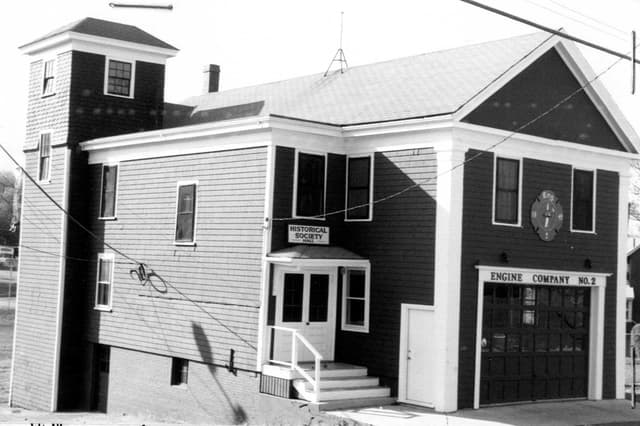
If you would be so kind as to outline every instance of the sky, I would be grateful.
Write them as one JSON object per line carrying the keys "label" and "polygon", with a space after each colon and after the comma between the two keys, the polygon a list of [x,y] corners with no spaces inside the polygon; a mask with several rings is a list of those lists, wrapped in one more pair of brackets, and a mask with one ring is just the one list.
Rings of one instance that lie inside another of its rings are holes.
{"label": "sky", "polygon": [[[85,17],[93,17],[135,25],[180,49],[178,55],[167,62],[165,101],[178,102],[201,91],[203,65],[213,63],[221,65],[220,90],[276,81],[325,71],[339,46],[341,12],[344,12],[343,47],[349,66],[355,66],[529,33],[536,29],[457,0],[306,0],[115,0],[123,3],[173,4],[173,11],[111,8],[108,0],[23,0],[5,4],[0,41],[0,51],[4,65],[0,73],[0,142],[22,162],[21,146],[24,140],[29,59],[19,51],[18,47],[56,28]],[[486,4],[554,28],[563,28],[570,34],[621,52],[631,51],[631,29],[640,30],[640,0],[481,0]],[[631,66],[629,61],[621,61],[601,79],[635,129],[640,134],[640,77],[637,93],[631,96]],[[603,71],[618,58],[581,46],[583,53],[596,73]],[[11,162],[0,152],[0,168],[9,167]]]}

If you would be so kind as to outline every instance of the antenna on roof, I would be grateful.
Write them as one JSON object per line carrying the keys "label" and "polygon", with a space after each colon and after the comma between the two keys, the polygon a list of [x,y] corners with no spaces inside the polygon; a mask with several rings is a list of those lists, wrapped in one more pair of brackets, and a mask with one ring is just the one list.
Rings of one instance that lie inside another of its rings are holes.
{"label": "antenna on roof", "polygon": [[112,2],[108,5],[113,8],[133,8],[156,9],[161,9],[170,10],[174,9],[172,4],[166,5],[156,5],[148,4],[150,5],[141,4],[137,4],[117,3]]}
{"label": "antenna on roof", "polygon": [[346,57],[342,48],[343,28],[343,20],[344,12],[341,12],[340,40],[339,47],[337,51],[324,74],[325,78],[328,74],[330,69],[334,62],[340,62],[340,73],[344,73],[344,72],[348,67],[347,61]]}

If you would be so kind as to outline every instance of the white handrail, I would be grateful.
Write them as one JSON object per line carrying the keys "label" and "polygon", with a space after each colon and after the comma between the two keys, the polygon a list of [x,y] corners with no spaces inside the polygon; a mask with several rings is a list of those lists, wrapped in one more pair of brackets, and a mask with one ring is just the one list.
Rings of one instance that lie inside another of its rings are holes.
{"label": "white handrail", "polygon": [[[319,402],[320,384],[320,368],[323,357],[311,343],[295,329],[279,326],[268,326],[274,330],[279,330],[288,332],[292,334],[291,352],[291,362],[271,360],[279,364],[290,365],[291,369],[298,371],[299,374],[313,386],[314,392],[314,397],[312,402]],[[298,365],[297,342],[298,340],[314,355],[314,365],[315,373],[313,378],[303,369]]]}

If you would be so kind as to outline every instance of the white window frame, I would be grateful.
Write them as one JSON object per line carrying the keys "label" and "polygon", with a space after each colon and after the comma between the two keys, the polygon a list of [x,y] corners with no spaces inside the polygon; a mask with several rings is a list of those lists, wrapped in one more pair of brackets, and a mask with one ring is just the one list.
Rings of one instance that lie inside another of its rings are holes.
{"label": "white window frame", "polygon": [[[341,312],[341,330],[354,332],[369,333],[370,315],[370,304],[371,300],[370,293],[370,267],[344,267],[342,273]],[[346,323],[347,306],[347,296],[348,276],[349,270],[363,271],[365,274],[364,321],[364,325],[360,326]]]}
{"label": "white window frame", "polygon": [[[344,222],[371,222],[373,218],[374,175],[374,160],[375,158],[373,153],[369,154],[361,155],[348,155],[346,158],[346,168],[345,191],[345,211]],[[349,177],[349,159],[364,158],[368,156],[370,160],[369,193],[369,208],[368,217],[364,219],[349,219],[348,215]]]}
{"label": "white window frame", "polygon": [[[120,173],[120,163],[106,163],[101,165],[101,175],[100,192],[99,215],[98,220],[117,220],[117,203],[119,187]],[[105,167],[117,167],[116,178],[116,186],[114,196],[114,211],[113,216],[102,217],[102,207],[104,195],[104,171]]]}
{"label": "white window frame", "polygon": [[[570,229],[571,233],[596,234],[596,211],[597,201],[596,197],[597,193],[597,169],[592,169],[576,167],[572,167],[571,180],[571,194]],[[593,174],[592,191],[592,230],[582,230],[574,229],[573,223],[574,203],[574,174],[577,169],[579,171],[590,172]]]}
{"label": "white window frame", "polygon": [[[104,95],[118,97],[128,99],[133,99],[135,92],[136,61],[132,59],[127,59],[116,57],[112,57],[109,56],[105,57],[104,88]],[[122,95],[110,93],[108,91],[109,67],[109,61],[115,61],[127,63],[131,64],[131,72],[130,89],[129,96]]]}
{"label": "white window frame", "polygon": [[[96,280],[94,303],[94,309],[102,311],[112,311],[113,297],[113,290],[115,278],[114,276],[115,270],[115,257],[113,253],[98,253],[97,261]],[[105,260],[110,261],[111,263],[111,275],[110,273],[111,281],[109,284],[109,305],[104,305],[98,304],[98,299],[100,280],[100,269],[101,261]]]}
{"label": "white window frame", "polygon": [[[523,159],[520,157],[514,157],[503,155],[497,153],[494,155],[493,174],[492,199],[492,225],[516,227],[522,227],[522,202],[523,180]],[[514,160],[519,162],[518,185],[518,203],[517,222],[512,224],[510,223],[501,222],[497,221],[495,216],[496,212],[497,177],[497,165],[498,159]]]}
{"label": "white window frame", "polygon": [[[186,180],[182,181],[178,181],[176,185],[176,197],[175,214],[174,212],[175,218],[173,232],[174,245],[179,246],[196,246],[197,225],[199,198],[198,192],[199,184],[198,180]],[[179,190],[181,186],[188,186],[190,185],[195,185],[194,195],[195,195],[194,211],[193,228],[193,236],[192,241],[176,241],[176,234],[178,222],[179,196]]]}
{"label": "white window frame", "polygon": [[[42,98],[50,97],[56,94],[57,69],[57,58],[53,57],[43,58],[42,65],[42,70],[40,82],[40,93]],[[49,62],[53,62],[53,83],[52,90],[49,94],[44,92],[45,88],[45,81],[46,63]]]}
{"label": "white window frame", "polygon": [[[295,152],[294,171],[293,200],[292,205],[293,209],[292,214],[292,218],[299,219],[317,220],[324,221],[326,220],[326,214],[327,192],[327,182],[328,160],[328,154],[325,152],[321,152],[305,150],[300,150],[296,149]],[[300,154],[306,154],[310,155],[323,156],[325,160],[324,163],[324,185],[323,208],[322,217],[306,216],[301,216],[297,215],[297,199],[298,179],[299,157]]]}
{"label": "white window frame", "polygon": [[[51,175],[53,159],[53,132],[50,130],[44,130],[39,132],[38,136],[37,163],[37,173],[36,175],[38,183],[43,184],[47,184],[51,182]],[[50,148],[49,157],[49,161],[47,173],[47,178],[42,180],[40,179],[41,173],[41,159],[42,139],[42,135],[49,134],[49,150]]]}

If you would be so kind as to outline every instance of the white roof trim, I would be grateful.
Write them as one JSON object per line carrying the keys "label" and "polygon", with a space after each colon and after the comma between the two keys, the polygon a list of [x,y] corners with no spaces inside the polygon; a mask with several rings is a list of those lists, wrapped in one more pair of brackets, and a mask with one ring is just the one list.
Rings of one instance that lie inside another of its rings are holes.
{"label": "white roof trim", "polygon": [[[454,120],[460,121],[477,107],[500,89],[511,80],[518,75],[549,50],[555,48],[580,84],[584,84],[594,78],[596,74],[573,42],[557,35],[553,35],[532,51],[523,59],[472,98],[453,115]],[[640,152],[640,138],[624,116],[599,79],[585,88],[585,91],[625,148],[630,152]]]}
{"label": "white roof trim", "polygon": [[162,61],[177,54],[179,50],[148,45],[104,37],[70,31],[56,35],[21,46],[20,49],[23,53],[33,56],[45,51],[63,47],[68,50],[93,51],[98,46],[120,49],[144,53],[148,56],[158,58],[156,62]]}

